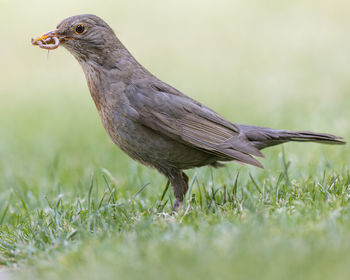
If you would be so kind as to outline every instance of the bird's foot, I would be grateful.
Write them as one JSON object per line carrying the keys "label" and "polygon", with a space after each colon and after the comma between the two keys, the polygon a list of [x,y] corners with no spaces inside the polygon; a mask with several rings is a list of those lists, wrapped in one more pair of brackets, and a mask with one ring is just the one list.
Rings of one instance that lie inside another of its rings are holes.
{"label": "bird's foot", "polygon": [[178,211],[178,210],[182,209],[183,203],[182,199],[181,201],[177,199],[176,200],[173,206],[174,210]]}
{"label": "bird's foot", "polygon": [[173,214],[178,212],[181,211],[181,210],[183,206],[183,201],[181,201],[177,199],[176,200],[173,206],[173,210],[171,211],[171,215],[173,215]]}

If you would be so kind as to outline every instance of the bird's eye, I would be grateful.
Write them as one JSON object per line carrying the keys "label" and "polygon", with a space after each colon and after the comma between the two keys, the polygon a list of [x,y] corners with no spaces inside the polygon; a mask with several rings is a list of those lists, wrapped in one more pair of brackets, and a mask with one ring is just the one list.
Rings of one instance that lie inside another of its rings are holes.
{"label": "bird's eye", "polygon": [[85,27],[83,24],[78,24],[77,26],[76,24],[74,31],[76,34],[80,34],[84,32],[86,28]]}

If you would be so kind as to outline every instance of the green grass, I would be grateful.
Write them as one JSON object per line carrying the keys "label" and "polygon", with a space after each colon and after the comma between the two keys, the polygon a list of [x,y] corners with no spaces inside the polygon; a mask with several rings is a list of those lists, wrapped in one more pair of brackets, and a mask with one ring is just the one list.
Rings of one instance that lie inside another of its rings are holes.
{"label": "green grass", "polygon": [[10,2],[0,3],[3,14],[0,25],[13,24],[1,34],[12,43],[0,45],[1,77],[5,77],[0,85],[0,269],[10,269],[13,279],[218,279],[348,279],[350,247],[350,186],[349,147],[294,143],[265,150],[264,170],[232,163],[221,169],[202,168],[188,171],[191,185],[183,211],[171,216],[172,193],[165,178],[156,172],[131,160],[112,144],[102,127],[79,66],[68,53],[60,48],[49,55],[29,45],[29,38],[52,29],[63,17],[82,12],[91,12],[105,17],[133,54],[156,75],[235,122],[282,128],[328,132],[343,136],[349,142],[350,97],[349,68],[348,4],[338,1],[294,1],[287,3],[273,0],[249,2],[222,0],[214,7],[209,2],[180,0],[175,2],[156,1],[154,5],[140,0],[134,6],[125,0],[98,5],[93,1],[62,2],[51,14],[52,3],[37,0],[37,13],[28,13],[30,2],[23,2],[21,8]]}
{"label": "green grass", "polygon": [[[239,279],[346,279],[349,272],[348,259],[350,244],[350,170],[348,166],[348,148],[344,146],[323,146],[315,144],[290,144],[266,150],[265,170],[233,164],[221,169],[202,168],[189,171],[191,186],[182,212],[170,217],[173,195],[164,178],[156,172],[130,160],[114,147],[103,130],[90,100],[86,97],[87,113],[79,111],[81,104],[50,99],[52,103],[36,102],[29,108],[24,104],[2,111],[1,123],[8,133],[2,138],[1,150],[0,239],[0,263],[11,268],[20,268],[13,276],[28,279],[108,279],[113,278],[132,279],[161,277],[165,279],[193,278],[218,279],[235,277]],[[64,108],[67,113],[63,114],[55,108]],[[5,119],[4,112],[14,117]],[[22,112],[15,117],[12,110]]]}

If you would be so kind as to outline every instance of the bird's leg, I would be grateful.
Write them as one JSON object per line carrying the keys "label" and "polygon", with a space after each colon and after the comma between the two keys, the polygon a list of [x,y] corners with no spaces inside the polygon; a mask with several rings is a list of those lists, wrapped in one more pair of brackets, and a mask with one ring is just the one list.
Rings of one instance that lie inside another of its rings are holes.
{"label": "bird's leg", "polygon": [[180,170],[171,170],[168,175],[169,180],[172,186],[174,195],[176,200],[173,207],[175,211],[176,210],[181,209],[184,197],[188,189],[188,177],[185,173]]}

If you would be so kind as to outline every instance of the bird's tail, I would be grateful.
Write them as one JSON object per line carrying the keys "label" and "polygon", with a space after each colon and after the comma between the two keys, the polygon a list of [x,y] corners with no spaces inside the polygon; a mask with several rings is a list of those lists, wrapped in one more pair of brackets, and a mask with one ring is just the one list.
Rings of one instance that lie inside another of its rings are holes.
{"label": "bird's tail", "polygon": [[333,135],[324,133],[317,133],[306,131],[296,131],[278,130],[267,128],[255,126],[245,125],[237,125],[240,129],[252,143],[254,146],[260,150],[268,147],[280,144],[291,141],[306,142],[315,142],[327,144],[345,144],[346,142],[342,140],[344,138],[337,136]]}

